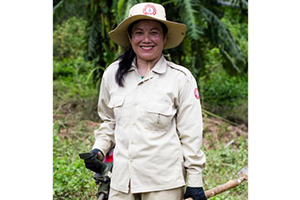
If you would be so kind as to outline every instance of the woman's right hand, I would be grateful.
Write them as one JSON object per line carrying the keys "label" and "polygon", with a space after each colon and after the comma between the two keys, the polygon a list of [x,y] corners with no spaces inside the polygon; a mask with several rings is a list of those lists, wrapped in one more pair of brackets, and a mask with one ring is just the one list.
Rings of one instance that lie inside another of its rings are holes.
{"label": "woman's right hand", "polygon": [[93,156],[84,160],[84,161],[86,168],[90,169],[92,171],[97,173],[101,173],[102,165],[101,160],[103,157],[103,153],[98,149],[94,149],[90,152],[94,155]]}

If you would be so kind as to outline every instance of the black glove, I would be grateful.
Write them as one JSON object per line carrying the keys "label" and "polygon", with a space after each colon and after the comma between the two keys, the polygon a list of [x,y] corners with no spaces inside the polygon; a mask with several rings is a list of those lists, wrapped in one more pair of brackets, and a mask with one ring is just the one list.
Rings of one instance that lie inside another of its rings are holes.
{"label": "black glove", "polygon": [[97,159],[99,151],[103,156],[103,153],[98,149],[94,149],[90,152],[94,155],[92,157],[85,159],[84,160],[84,161],[86,168],[90,169],[90,170],[95,172],[97,173],[101,173],[103,163],[102,165],[101,161],[98,158]]}
{"label": "black glove", "polygon": [[202,187],[187,187],[186,191],[184,195],[184,199],[186,199],[190,197],[194,200],[207,200],[204,192]]}

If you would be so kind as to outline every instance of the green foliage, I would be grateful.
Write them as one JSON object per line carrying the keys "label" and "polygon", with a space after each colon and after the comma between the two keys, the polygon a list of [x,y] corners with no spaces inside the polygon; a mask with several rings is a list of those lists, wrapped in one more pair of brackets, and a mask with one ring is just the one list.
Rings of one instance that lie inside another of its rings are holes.
{"label": "green foliage", "polygon": [[92,172],[85,168],[83,161],[79,158],[78,154],[89,150],[91,144],[90,140],[64,139],[58,136],[58,134],[63,126],[59,121],[54,123],[53,149],[53,190],[54,199],[60,200],[71,199],[91,199],[90,195],[95,195],[95,183],[92,178],[93,174]]}
{"label": "green foliage", "polygon": [[73,17],[80,18],[84,17],[86,15],[86,11],[85,7],[86,7],[87,0],[54,0],[53,3],[53,20],[55,25],[63,23],[66,20]]}
{"label": "green foliage", "polygon": [[[233,36],[231,31],[228,27],[228,23],[223,22],[223,18],[240,18],[240,22],[231,20],[230,23],[236,23],[247,24],[247,1],[243,0],[223,1],[214,0],[210,1],[201,0],[197,1],[187,0],[182,0],[162,1],[156,0],[155,3],[161,3],[166,7],[168,19],[174,21],[179,21],[184,22],[187,26],[187,34],[186,39],[190,41],[184,45],[189,44],[192,51],[185,51],[186,47],[173,51],[168,51],[171,57],[186,67],[189,63],[185,63],[186,59],[180,56],[184,55],[196,61],[192,63],[192,68],[202,68],[206,61],[200,54],[203,52],[203,46],[210,45],[210,48],[214,47],[219,48],[221,53],[223,66],[233,73],[236,73],[247,69],[247,58],[241,50],[239,44]],[[120,49],[109,39],[108,32],[116,27],[118,23],[128,16],[129,8],[133,5],[140,2],[145,2],[140,0],[130,0],[96,1],[80,0],[78,3],[84,11],[80,16],[87,20],[86,30],[87,58],[90,60],[96,60],[96,65],[104,68],[110,64],[116,57],[116,53],[120,53]],[[61,0],[54,8],[54,17],[63,15],[65,9],[70,17],[76,15],[76,9],[70,8],[77,8],[76,3],[72,0]],[[93,77],[98,80],[104,71],[98,69]]]}
{"label": "green foliage", "polygon": [[[247,134],[240,130],[238,132],[234,132],[232,126],[224,122],[222,123],[215,119],[211,119],[217,123],[211,124],[211,120],[205,120],[204,127],[204,143],[203,148],[207,159],[206,162],[206,166],[203,174],[204,184],[204,188],[207,190],[217,186],[225,183],[233,179],[237,179],[238,177],[237,173],[244,167],[248,165],[248,143]],[[248,193],[247,195],[248,187],[247,182],[243,182],[242,184],[237,187],[209,199],[212,200],[243,200],[248,199]],[[209,126],[213,126],[210,130]]]}
{"label": "green foliage", "polygon": [[80,19],[73,17],[65,21],[60,25],[56,25],[56,28],[53,33],[53,51],[54,57],[58,59],[69,58],[75,58],[84,55],[86,43],[85,38],[85,27],[87,23],[85,20]]}
{"label": "green foliage", "polygon": [[[248,48],[247,35],[248,31],[247,22],[247,1],[243,0],[225,1],[199,1],[183,0],[167,1],[163,2],[156,0],[155,3],[163,3],[166,9],[169,20],[176,21],[181,21],[188,25],[187,35],[182,44],[175,49],[171,49],[164,52],[169,60],[182,65],[190,69],[193,74],[199,81],[200,90],[205,107],[211,111],[226,117],[239,119],[243,122],[247,122],[245,115],[247,111],[247,101],[245,98],[245,88],[247,91],[247,70]],[[63,23],[56,23],[54,34],[54,56],[59,60],[66,58],[84,57],[91,61],[95,67],[89,69],[89,78],[92,78],[95,86],[99,88],[101,78],[104,70],[121,52],[121,48],[116,46],[108,36],[108,32],[117,26],[117,24],[128,16],[129,8],[133,5],[142,1],[136,0],[90,1],[80,0],[77,4],[72,0],[63,0],[56,3],[54,10],[54,16],[64,15],[62,11],[66,10],[69,16],[75,16],[74,9],[78,7],[85,11],[80,14],[81,19],[73,17],[64,19]],[[59,68],[60,72],[55,70],[54,79],[61,75],[71,76],[76,74],[76,70],[69,65],[67,69]],[[239,115],[239,117],[231,116],[233,113]],[[234,112],[227,112],[232,109]],[[70,4],[70,8],[65,6]]]}
{"label": "green foliage", "polygon": [[86,61],[81,57],[75,58],[77,59],[72,59],[54,60],[53,77],[54,78],[53,85],[54,103],[55,101],[54,108],[55,114],[70,113],[71,111],[77,113],[73,117],[77,117],[77,120],[89,119],[98,120],[97,111],[98,89],[95,85],[92,75],[94,69],[94,65],[91,61]]}
{"label": "green foliage", "polygon": [[202,102],[204,102],[204,108],[216,114],[218,114],[234,122],[248,124],[248,111],[247,100],[248,94],[247,85],[248,85],[246,76],[242,77],[236,76],[230,76],[224,72],[219,72],[214,71],[211,74],[209,79],[203,83],[203,88],[202,94],[203,92]]}
{"label": "green foliage", "polygon": [[71,96],[78,95],[84,98],[84,97],[88,97],[90,94],[89,90],[94,89],[92,80],[89,75],[89,74],[93,70],[94,66],[92,62],[86,61],[81,57],[79,57],[72,59],[68,59],[66,58],[62,60],[58,61],[59,60],[54,60],[53,76],[54,82],[54,86],[56,82],[60,82],[63,87],[67,87],[70,96],[66,96],[66,98],[73,97]]}
{"label": "green foliage", "polygon": [[[91,123],[100,121],[97,113],[98,89],[103,71],[121,52],[121,48],[116,46],[108,36],[108,32],[127,16],[130,6],[143,0],[114,0],[110,1],[66,0],[54,1],[54,22],[53,43],[54,63],[53,74],[54,118],[53,157],[54,199],[93,199],[96,192],[96,186],[92,178],[93,173],[87,170],[77,154],[89,150],[94,141],[93,132],[94,128],[83,123],[87,120]],[[168,20],[184,22],[188,25],[187,35],[181,45],[174,49],[164,51],[165,56],[170,60],[186,67],[190,70],[198,81],[202,104],[204,109],[235,122],[247,124],[247,96],[248,78],[247,74],[248,42],[247,1],[243,0],[221,1],[206,1],[178,0],[164,1],[156,0],[152,2],[163,3],[166,9]],[[236,177],[236,173],[247,163],[247,136],[230,133],[229,124],[216,123],[212,126],[218,131],[214,133],[205,127],[204,134],[204,151],[207,157],[207,164],[204,173],[204,187],[208,189]],[[242,200],[247,199],[247,184],[243,183],[239,187],[212,198],[216,200]],[[226,148],[224,147],[231,139],[235,140],[233,144]],[[205,117],[205,126],[207,126],[208,117]]]}
{"label": "green foliage", "polygon": [[[223,184],[232,179],[237,179],[238,177],[237,173],[245,166],[247,165],[248,157],[248,147],[245,138],[241,137],[237,143],[235,147],[231,147],[225,148],[223,147],[219,149],[211,149],[205,152],[207,158],[206,168],[203,175],[205,182],[204,184],[206,189],[209,189],[217,186]],[[210,199],[212,200],[243,200],[247,199],[247,195],[248,187],[247,182],[243,182],[241,185],[236,188],[229,190]]]}
{"label": "green foliage", "polygon": [[[202,12],[204,13],[205,17],[210,23],[208,23],[208,27],[206,30],[206,35],[212,42],[214,46],[219,48],[221,52],[225,62],[223,62],[223,66],[227,68],[232,71],[235,70],[234,72],[240,72],[239,68],[245,66],[245,61],[239,47],[231,33],[228,29],[228,28],[212,11],[204,7],[202,7]],[[241,63],[242,65],[243,66],[238,66],[237,63]]]}
{"label": "green foliage", "polygon": [[236,75],[234,76],[230,75],[223,67],[222,62],[222,57],[219,48],[214,48],[205,52],[204,56],[207,61],[202,72],[204,76],[198,77],[199,91],[200,91],[202,106],[203,108],[230,120],[240,123],[248,124],[248,114],[247,116],[248,108],[248,78],[247,74]]}
{"label": "green foliage", "polygon": [[232,13],[226,13],[224,18],[222,20],[223,23],[226,24],[226,25],[232,34],[232,35],[235,39],[236,43],[242,54],[246,63],[246,65],[240,65],[239,69],[243,71],[245,73],[247,73],[248,67],[247,69],[248,57],[248,24],[246,23],[240,23],[238,22],[242,19],[230,17],[234,14],[236,13],[230,14]]}
{"label": "green foliage", "polygon": [[179,2],[181,6],[181,11],[183,12],[180,12],[182,16],[183,21],[187,26],[187,32],[191,37],[194,40],[198,40],[203,33],[203,29],[202,27],[204,24],[200,24],[203,25],[201,26],[199,26],[199,18],[196,16],[200,14],[196,11],[199,10],[199,2],[195,1],[185,0],[181,1],[183,2]]}
{"label": "green foliage", "polygon": [[206,101],[211,103],[209,104],[220,105],[225,105],[223,104],[235,106],[236,104],[239,99],[246,100],[247,100],[248,91],[247,88],[247,77],[231,76],[230,76],[223,71],[219,72],[214,71],[210,75],[210,76],[209,80],[205,81],[204,87],[203,88],[203,92],[205,100]]}

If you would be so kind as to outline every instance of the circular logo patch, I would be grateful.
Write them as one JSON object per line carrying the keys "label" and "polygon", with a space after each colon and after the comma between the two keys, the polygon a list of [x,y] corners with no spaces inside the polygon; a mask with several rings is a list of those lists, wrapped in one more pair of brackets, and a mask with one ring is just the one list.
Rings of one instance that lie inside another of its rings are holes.
{"label": "circular logo patch", "polygon": [[194,94],[197,100],[198,98],[199,100],[199,93],[197,88],[194,89]]}
{"label": "circular logo patch", "polygon": [[150,4],[146,5],[143,9],[143,13],[146,15],[155,15],[157,13],[156,9],[153,5]]}

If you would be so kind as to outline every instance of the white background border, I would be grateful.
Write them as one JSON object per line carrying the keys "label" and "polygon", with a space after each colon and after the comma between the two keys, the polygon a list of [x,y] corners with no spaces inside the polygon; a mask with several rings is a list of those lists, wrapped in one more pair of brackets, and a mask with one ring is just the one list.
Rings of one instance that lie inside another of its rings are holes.
{"label": "white background border", "polygon": [[[0,116],[0,151],[1,155],[0,182],[0,199],[18,199],[43,200],[52,199],[52,65],[52,1],[39,0],[27,1],[15,0],[17,1],[2,1],[0,8],[1,31],[0,40],[0,85],[1,89]],[[299,41],[299,1],[295,0],[277,1],[273,0],[249,1],[249,196],[249,200],[280,199],[293,199],[297,197],[300,164],[299,123],[300,104]]]}

